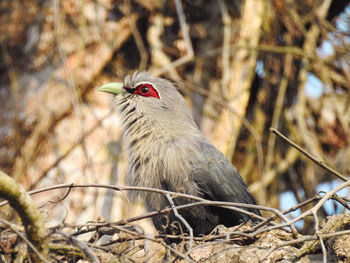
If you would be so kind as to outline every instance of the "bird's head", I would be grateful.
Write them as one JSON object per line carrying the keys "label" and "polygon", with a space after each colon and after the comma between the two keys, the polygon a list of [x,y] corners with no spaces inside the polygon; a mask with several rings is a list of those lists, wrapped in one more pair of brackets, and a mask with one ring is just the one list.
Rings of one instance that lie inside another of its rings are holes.
{"label": "bird's head", "polygon": [[157,121],[176,124],[176,122],[184,122],[195,126],[190,112],[183,98],[172,83],[165,79],[152,77],[148,72],[141,72],[126,76],[123,83],[109,83],[104,85],[99,88],[99,91],[110,93],[116,95],[116,100],[119,110],[124,118],[130,119],[135,115],[139,115],[146,116],[150,119]]}

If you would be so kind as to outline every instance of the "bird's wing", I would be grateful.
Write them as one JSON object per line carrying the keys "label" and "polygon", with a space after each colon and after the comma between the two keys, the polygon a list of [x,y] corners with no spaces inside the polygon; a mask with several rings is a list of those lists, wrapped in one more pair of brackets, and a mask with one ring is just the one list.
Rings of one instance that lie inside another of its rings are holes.
{"label": "bird's wing", "polygon": [[[199,142],[200,153],[197,159],[194,163],[192,174],[194,179],[202,193],[204,198],[211,200],[233,202],[252,204],[257,204],[249,191],[247,186],[235,168],[221,152],[216,149],[213,145],[208,142]],[[260,213],[256,210],[250,210],[258,215]]]}

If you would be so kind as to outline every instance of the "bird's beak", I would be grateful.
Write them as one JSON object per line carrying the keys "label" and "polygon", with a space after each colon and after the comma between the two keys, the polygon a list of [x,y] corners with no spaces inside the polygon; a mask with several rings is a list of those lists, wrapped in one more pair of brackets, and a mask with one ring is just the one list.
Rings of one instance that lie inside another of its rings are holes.
{"label": "bird's beak", "polygon": [[115,95],[119,94],[123,94],[127,92],[123,89],[123,83],[119,82],[115,82],[113,83],[109,83],[105,84],[98,88],[98,91],[110,93]]}

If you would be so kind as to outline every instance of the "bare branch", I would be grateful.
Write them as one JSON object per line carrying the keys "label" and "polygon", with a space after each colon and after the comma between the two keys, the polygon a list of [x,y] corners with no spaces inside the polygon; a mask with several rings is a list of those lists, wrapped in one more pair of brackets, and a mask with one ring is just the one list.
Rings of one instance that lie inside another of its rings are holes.
{"label": "bare branch", "polygon": [[325,164],[321,161],[316,158],[307,152],[302,148],[293,142],[278,131],[274,128],[270,128],[270,130],[273,134],[274,133],[283,139],[289,144],[292,146],[304,155],[323,168],[343,181],[347,181],[347,178],[341,174]]}
{"label": "bare branch", "polygon": [[46,230],[44,226],[44,222],[42,216],[40,212],[35,205],[30,197],[25,191],[23,187],[16,182],[10,177],[1,171],[0,172],[0,197],[8,200],[8,201],[11,206],[18,214],[22,220],[28,239],[36,249],[34,250],[29,249],[29,253],[31,258],[34,262],[40,262],[44,261],[46,262],[49,257],[48,252]]}

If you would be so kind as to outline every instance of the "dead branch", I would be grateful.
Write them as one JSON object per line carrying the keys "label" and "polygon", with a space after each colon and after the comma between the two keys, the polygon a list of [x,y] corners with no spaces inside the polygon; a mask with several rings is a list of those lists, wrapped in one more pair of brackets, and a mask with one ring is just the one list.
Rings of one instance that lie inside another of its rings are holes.
{"label": "dead branch", "polygon": [[0,170],[0,197],[7,199],[10,205],[18,214],[22,220],[25,229],[26,235],[28,238],[27,243],[31,243],[32,245],[28,251],[31,259],[35,262],[48,262],[49,255],[48,252],[46,230],[44,226],[44,222],[42,216],[30,197],[26,192],[24,188],[7,175]]}

